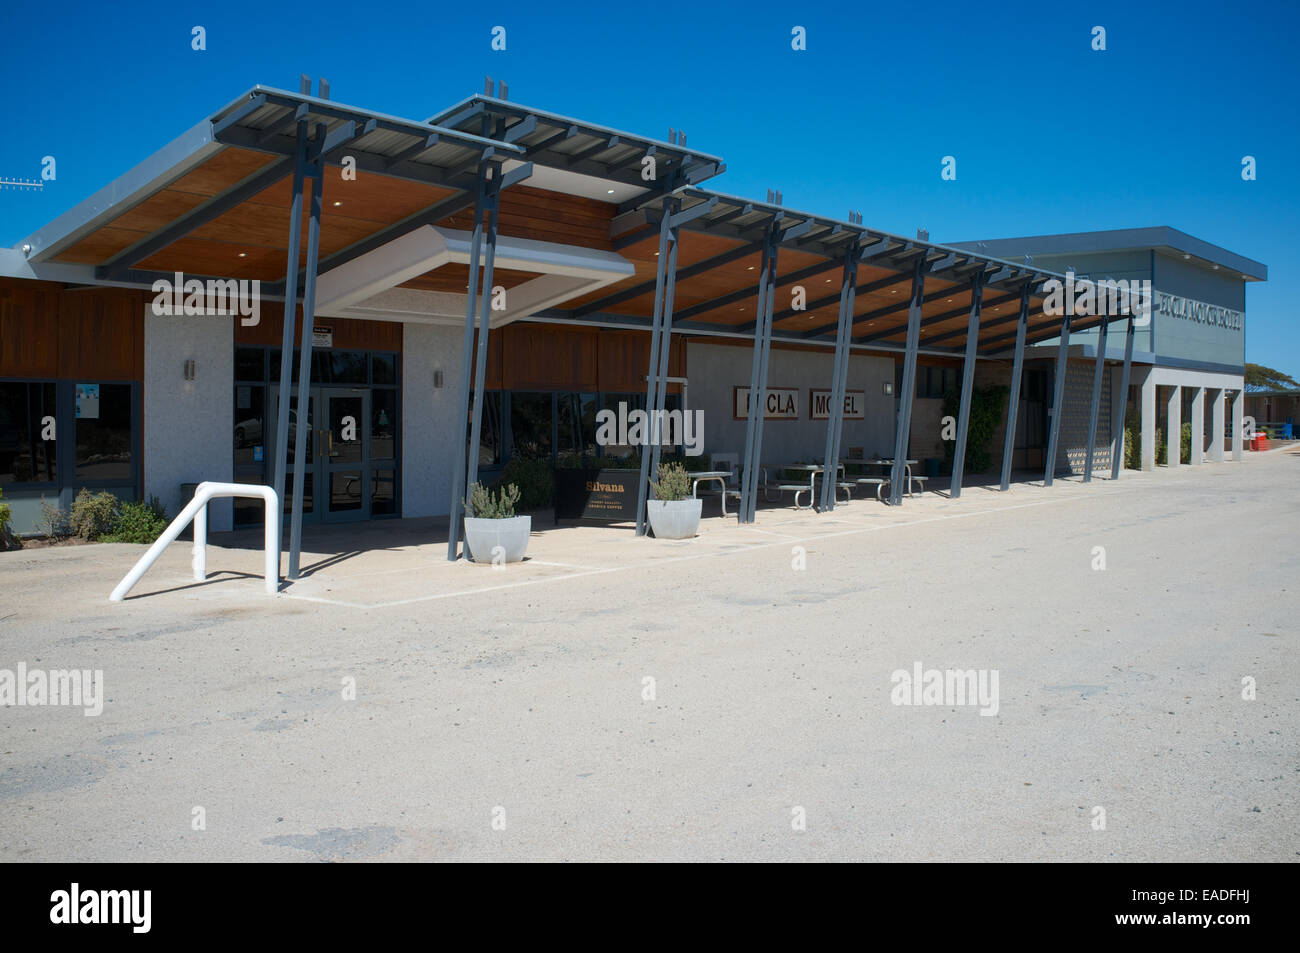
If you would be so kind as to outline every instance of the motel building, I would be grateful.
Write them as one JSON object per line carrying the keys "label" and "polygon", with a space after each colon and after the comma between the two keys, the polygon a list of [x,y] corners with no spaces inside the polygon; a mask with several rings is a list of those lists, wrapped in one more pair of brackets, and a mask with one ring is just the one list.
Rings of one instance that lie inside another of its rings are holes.
{"label": "motel building", "polygon": [[[0,485],[19,534],[38,532],[41,500],[68,505],[79,488],[108,489],[126,499],[158,497],[174,516],[196,482],[217,481],[278,486],[287,519],[301,469],[301,524],[448,516],[453,558],[466,483],[495,480],[514,457],[539,459],[560,471],[630,454],[634,447],[596,445],[597,411],[619,407],[703,411],[702,458],[720,464],[894,459],[884,503],[905,504],[905,459],[919,476],[943,456],[944,394],[959,393],[958,447],[974,393],[994,385],[1010,389],[990,446],[989,483],[1119,476],[1123,418],[1141,415],[1141,468],[1157,466],[1156,431],[1168,436],[1174,466],[1182,420],[1193,424],[1192,463],[1240,456],[1246,283],[1266,279],[1266,267],[1168,227],[945,244],[873,230],[855,213],[828,217],[786,208],[778,192],[758,201],[708,188],[725,164],[673,132],[665,142],[513,103],[491,88],[425,119],[404,119],[314,96],[306,83],[299,93],[257,87],[207,116],[168,145],[10,249],[0,249]],[[1150,281],[1155,298],[1148,316],[1045,313],[1051,285],[1074,278]],[[208,523],[216,531],[261,525],[260,499],[213,500]],[[955,455],[951,477],[932,474],[925,492],[961,493],[964,459]],[[742,478],[733,512],[749,523],[763,492]],[[651,453],[640,455],[638,531]]]}

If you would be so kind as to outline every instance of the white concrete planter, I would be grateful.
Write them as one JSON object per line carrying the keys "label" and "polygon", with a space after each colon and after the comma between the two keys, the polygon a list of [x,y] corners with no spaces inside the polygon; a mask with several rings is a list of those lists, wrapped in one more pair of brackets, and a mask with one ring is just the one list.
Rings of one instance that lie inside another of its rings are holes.
{"label": "white concrete planter", "polygon": [[465,541],[471,559],[476,562],[489,563],[493,562],[493,551],[498,546],[502,547],[504,562],[517,562],[523,559],[528,543],[531,530],[531,515],[500,519],[464,517]]}
{"label": "white concrete planter", "polygon": [[655,537],[662,539],[684,539],[694,537],[697,533],[700,520],[703,500],[698,499],[686,499],[677,501],[647,500],[649,523]]}

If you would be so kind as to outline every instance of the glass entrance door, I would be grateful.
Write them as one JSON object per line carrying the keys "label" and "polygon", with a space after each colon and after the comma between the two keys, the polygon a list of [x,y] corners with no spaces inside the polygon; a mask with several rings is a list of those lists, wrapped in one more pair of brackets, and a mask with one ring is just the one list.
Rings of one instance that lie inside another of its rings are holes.
{"label": "glass entrance door", "polygon": [[[281,490],[284,516],[291,514],[294,476],[299,464],[295,456],[298,426],[305,427],[303,523],[363,520],[370,518],[369,455],[370,394],[366,389],[341,387],[311,387],[306,414],[299,413],[296,389],[289,396],[289,413],[286,481]],[[267,415],[271,433],[268,443],[269,460],[274,462],[278,439],[279,387],[272,385]]]}

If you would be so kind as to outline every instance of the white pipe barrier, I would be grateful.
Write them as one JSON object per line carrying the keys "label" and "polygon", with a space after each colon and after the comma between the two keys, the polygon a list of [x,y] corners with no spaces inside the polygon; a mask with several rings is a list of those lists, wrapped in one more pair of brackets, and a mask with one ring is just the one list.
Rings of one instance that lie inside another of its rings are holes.
{"label": "white pipe barrier", "polygon": [[282,517],[278,493],[272,487],[247,484],[204,482],[198,485],[193,499],[172,522],[111,593],[109,601],[120,602],[169,545],[192,520],[194,527],[192,567],[195,581],[205,581],[206,575],[207,503],[214,498],[241,497],[264,499],[265,546],[264,567],[266,593],[272,596],[278,592]]}

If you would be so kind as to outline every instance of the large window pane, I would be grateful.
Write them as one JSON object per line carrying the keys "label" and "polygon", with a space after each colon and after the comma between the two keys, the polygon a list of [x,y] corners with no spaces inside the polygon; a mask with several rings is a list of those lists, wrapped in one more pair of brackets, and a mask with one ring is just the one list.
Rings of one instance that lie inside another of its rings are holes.
{"label": "large window pane", "polygon": [[397,384],[396,355],[388,353],[373,353],[371,357],[371,383],[376,385]]}
{"label": "large window pane", "polygon": [[[619,429],[620,414],[629,416],[633,410],[645,408],[645,393],[605,393],[601,401],[602,408],[614,414],[615,434]],[[612,443],[598,448],[599,455],[607,457],[626,458],[637,452],[640,448],[624,444]]]}
{"label": "large window pane", "polygon": [[334,383],[363,384],[367,383],[367,356],[365,352],[357,351],[331,351],[322,353],[322,357],[327,359],[329,364],[330,382]]}
{"label": "large window pane", "polygon": [[562,393],[557,395],[557,423],[559,444],[558,449],[561,466],[582,466],[584,460],[589,460],[599,454],[595,439],[595,421],[597,406],[597,395],[590,393]]}
{"label": "large window pane", "polygon": [[234,430],[234,461],[237,466],[264,462],[265,404],[265,387],[258,385],[238,384],[235,389]]}
{"label": "large window pane", "polygon": [[531,459],[550,458],[552,450],[552,393],[537,393],[517,392],[510,395],[511,406],[510,421],[513,453]]}
{"label": "large window pane", "polygon": [[394,514],[396,510],[395,501],[395,471],[388,469],[372,470],[371,495],[371,514],[376,516]]}
{"label": "large window pane", "polygon": [[397,394],[396,390],[374,389],[371,393],[371,410],[372,414],[370,456],[372,460],[386,460],[395,459],[398,422],[397,413]]}
{"label": "large window pane", "polygon": [[[502,416],[503,393],[499,391],[489,391],[484,393],[479,446],[479,466],[495,466],[502,464],[504,448]],[[470,401],[470,428],[466,432],[472,435],[472,412],[474,395],[471,390]]]}
{"label": "large window pane", "polygon": [[47,429],[45,418],[55,417],[55,385],[51,383],[0,382],[0,485],[17,482],[53,482],[55,478],[55,442],[42,440],[42,435]]}
{"label": "large window pane", "polygon": [[[236,347],[235,352],[235,380],[262,382],[265,377],[265,349],[253,347]],[[278,375],[278,366],[275,371]]]}
{"label": "large window pane", "polygon": [[76,460],[75,475],[78,480],[105,481],[130,480],[132,476],[131,389],[130,384],[100,383],[78,383],[78,411],[76,421]]}

